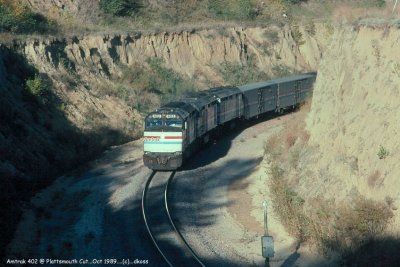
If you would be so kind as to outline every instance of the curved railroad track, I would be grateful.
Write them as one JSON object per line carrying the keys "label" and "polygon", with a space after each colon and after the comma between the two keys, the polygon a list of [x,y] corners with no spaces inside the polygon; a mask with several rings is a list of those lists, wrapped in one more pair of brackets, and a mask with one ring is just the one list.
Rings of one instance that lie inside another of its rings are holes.
{"label": "curved railroad track", "polygon": [[[145,185],[142,196],[142,212],[145,225],[151,239],[157,249],[165,261],[170,266],[205,266],[193,250],[186,241],[176,226],[169,211],[168,200],[168,190],[171,182],[176,172],[159,172],[153,171],[149,177]],[[159,179],[154,179],[156,177]]]}

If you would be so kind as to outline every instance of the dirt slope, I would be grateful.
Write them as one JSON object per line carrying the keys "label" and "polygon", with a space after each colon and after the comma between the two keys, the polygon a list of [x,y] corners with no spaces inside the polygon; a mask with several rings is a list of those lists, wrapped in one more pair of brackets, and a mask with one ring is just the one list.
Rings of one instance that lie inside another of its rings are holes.
{"label": "dirt slope", "polygon": [[312,148],[304,155],[304,168],[303,173],[307,173],[300,182],[300,191],[309,197],[320,195],[338,200],[348,199],[356,194],[360,194],[372,199],[386,202],[393,207],[395,215],[393,227],[397,233],[400,229],[398,208],[400,195],[399,190],[400,185],[399,172],[400,126],[398,122],[400,115],[400,88],[400,56],[398,52],[400,34],[397,28],[387,26],[375,28],[369,27],[352,28],[348,27],[342,29],[334,34],[333,39],[326,51],[319,67],[318,76],[315,87],[311,111],[307,120],[307,128],[311,134],[309,142]]}

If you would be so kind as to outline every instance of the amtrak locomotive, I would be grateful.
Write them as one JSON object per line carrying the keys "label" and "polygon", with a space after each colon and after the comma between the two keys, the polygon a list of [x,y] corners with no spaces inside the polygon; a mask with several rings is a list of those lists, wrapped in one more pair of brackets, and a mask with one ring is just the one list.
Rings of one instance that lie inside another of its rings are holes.
{"label": "amtrak locomotive", "polygon": [[225,126],[235,123],[243,119],[247,120],[272,111],[277,112],[294,107],[303,102],[310,91],[316,78],[316,73],[307,73],[273,80],[249,84],[237,87],[228,86],[215,88],[190,94],[177,101],[168,103],[150,114],[145,118],[144,143],[144,164],[152,170],[176,170],[182,165],[183,161],[203,144],[208,142],[216,132],[221,130]]}

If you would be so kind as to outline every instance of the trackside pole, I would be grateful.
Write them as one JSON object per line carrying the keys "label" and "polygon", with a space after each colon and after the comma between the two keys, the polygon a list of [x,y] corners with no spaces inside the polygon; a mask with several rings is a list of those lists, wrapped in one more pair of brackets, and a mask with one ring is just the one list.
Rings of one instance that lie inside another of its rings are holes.
{"label": "trackside pole", "polygon": [[263,235],[261,239],[262,249],[262,255],[265,259],[265,266],[268,267],[270,266],[269,262],[269,258],[274,256],[274,248],[273,237],[268,235],[268,229],[267,204],[268,204],[266,200],[265,199],[263,203],[264,217],[264,237]]}

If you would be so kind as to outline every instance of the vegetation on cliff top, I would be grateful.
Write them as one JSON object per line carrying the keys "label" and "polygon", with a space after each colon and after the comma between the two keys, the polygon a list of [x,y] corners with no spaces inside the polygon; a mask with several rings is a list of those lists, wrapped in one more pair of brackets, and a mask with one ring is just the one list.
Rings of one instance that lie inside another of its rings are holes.
{"label": "vegetation on cliff top", "polygon": [[[348,0],[334,1],[300,0],[214,0],[177,0],[173,1],[113,0],[89,1],[79,0],[72,2],[67,2],[62,5],[47,1],[42,1],[33,2],[25,0],[0,0],[0,32],[18,33],[55,34],[79,34],[85,32],[110,31],[128,31],[133,28],[143,30],[170,27],[176,27],[180,25],[202,26],[229,23],[227,22],[254,23],[285,23],[307,19],[321,19],[328,20],[334,16],[334,11],[343,7],[348,10],[362,8],[384,7],[386,2],[382,0],[368,0],[352,1]],[[368,16],[368,12],[363,11],[361,15],[356,12],[350,12],[353,20],[360,16]]]}
{"label": "vegetation on cliff top", "polygon": [[19,1],[5,0],[0,0],[0,32],[23,33],[47,33],[51,32],[55,30],[55,24],[47,19],[46,17],[39,13],[32,11],[30,7],[25,3]]}

